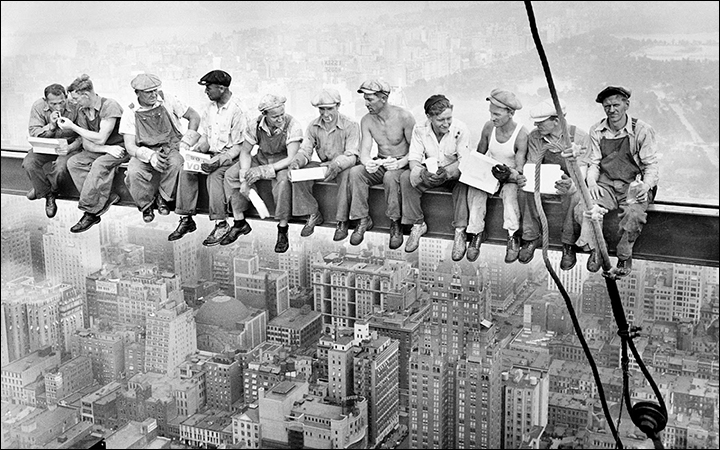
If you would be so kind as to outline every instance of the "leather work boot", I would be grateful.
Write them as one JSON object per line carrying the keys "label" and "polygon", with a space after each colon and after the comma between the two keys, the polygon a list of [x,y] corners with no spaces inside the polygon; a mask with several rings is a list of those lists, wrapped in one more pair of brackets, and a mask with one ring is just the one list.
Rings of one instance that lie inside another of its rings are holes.
{"label": "leather work boot", "polygon": [[467,260],[473,262],[477,260],[479,255],[481,244],[486,240],[486,235],[484,231],[473,235],[467,249]]}
{"label": "leather work boot", "polygon": [[278,224],[278,232],[276,244],[274,250],[277,253],[283,253],[287,251],[289,247],[288,232],[288,227],[281,228]]}
{"label": "leather work boot", "polygon": [[576,264],[577,260],[576,255],[575,246],[571,244],[563,244],[563,251],[561,259],[560,266],[561,270],[567,271],[572,269]]}
{"label": "leather work boot", "polygon": [[596,272],[600,269],[602,264],[600,255],[598,249],[592,249],[589,256],[586,267],[588,271],[592,272]]}
{"label": "leather work boot", "polygon": [[196,225],[194,221],[191,216],[186,216],[181,218],[178,226],[175,231],[171,233],[168,237],[168,241],[174,241],[182,238],[185,234],[196,231]]}
{"label": "leather work boot", "polygon": [[405,248],[405,252],[411,253],[415,251],[419,246],[420,237],[427,232],[427,226],[424,222],[422,223],[413,225],[407,242]]}
{"label": "leather work boot", "polygon": [[361,219],[351,236],[350,241],[351,245],[358,245],[363,242],[365,232],[372,229],[374,225],[371,217],[369,215],[368,217]]}
{"label": "leather work boot", "polygon": [[348,235],[348,221],[338,221],[337,223],[335,232],[333,238],[334,241],[341,241],[345,239]]}
{"label": "leather work boot", "polygon": [[85,212],[79,222],[71,227],[70,230],[73,233],[78,233],[83,232],[87,230],[93,226],[101,221],[101,219],[98,215],[86,212]]}
{"label": "leather work boot", "polygon": [[389,248],[393,250],[398,248],[402,245],[403,241],[403,237],[402,228],[400,220],[391,220],[390,231]]}
{"label": "leather work boot", "polygon": [[506,246],[506,254],[504,259],[505,263],[509,264],[517,260],[519,255],[520,246],[519,245],[519,240],[517,236],[513,235],[508,237],[508,240]]}
{"label": "leather work boot", "polygon": [[302,229],[300,234],[302,237],[306,237],[312,235],[314,231],[315,226],[323,224],[324,220],[322,215],[319,211],[309,216],[306,223]]}
{"label": "leather work boot", "polygon": [[519,262],[523,264],[528,264],[533,259],[536,248],[541,244],[540,238],[528,241],[523,239],[519,252],[518,257]]}
{"label": "leather work boot", "polygon": [[216,224],[213,230],[203,242],[202,245],[209,247],[214,246],[219,244],[221,240],[228,231],[229,227],[226,221],[223,221]]}
{"label": "leather work boot", "polygon": [[142,211],[143,220],[145,223],[149,223],[153,221],[155,217],[152,204]]}
{"label": "leather work boot", "polygon": [[159,214],[164,216],[169,215],[170,211],[169,205],[167,204],[166,200],[162,198],[162,196],[158,194],[156,202],[157,206],[157,209]]}
{"label": "leather work boot", "polygon": [[456,228],[453,243],[452,255],[451,256],[453,261],[460,261],[464,257],[466,252],[467,242],[465,228]]}
{"label": "leather work boot", "polygon": [[46,197],[46,201],[45,210],[47,218],[54,218],[57,212],[56,198],[55,194],[49,193]]}
{"label": "leather work boot", "polygon": [[617,276],[626,276],[630,274],[632,270],[632,257],[624,260],[619,258],[617,262]]}
{"label": "leather work boot", "polygon": [[224,246],[224,245],[228,245],[236,241],[240,236],[245,235],[251,232],[252,230],[251,226],[245,221],[244,225],[240,226],[233,225],[221,239],[219,243]]}

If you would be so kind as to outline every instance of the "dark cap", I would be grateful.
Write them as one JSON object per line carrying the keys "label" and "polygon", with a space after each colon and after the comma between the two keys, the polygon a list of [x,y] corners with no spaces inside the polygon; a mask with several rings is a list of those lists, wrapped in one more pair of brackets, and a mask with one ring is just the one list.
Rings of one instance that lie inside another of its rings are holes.
{"label": "dark cap", "polygon": [[232,78],[227,72],[220,70],[212,70],[202,77],[198,83],[198,84],[203,85],[208,85],[215,84],[224,86],[229,87],[231,83]]}
{"label": "dark cap", "polygon": [[631,91],[627,89],[620,86],[608,86],[601,91],[597,96],[595,101],[598,103],[602,103],[604,100],[606,98],[613,95],[620,95],[630,99],[631,95]]}
{"label": "dark cap", "polygon": [[436,104],[442,101],[449,101],[446,96],[445,96],[441,94],[435,94],[437,95],[433,95],[426,100],[424,104],[424,110],[427,115],[429,111],[435,104]]}

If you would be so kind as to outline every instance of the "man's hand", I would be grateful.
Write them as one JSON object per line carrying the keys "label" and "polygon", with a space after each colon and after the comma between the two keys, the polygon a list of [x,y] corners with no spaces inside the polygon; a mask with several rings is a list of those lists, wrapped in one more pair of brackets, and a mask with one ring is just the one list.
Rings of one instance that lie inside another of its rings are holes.
{"label": "man's hand", "polygon": [[339,164],[333,160],[329,162],[325,162],[320,165],[327,167],[325,177],[323,181],[328,182],[334,180],[337,176],[342,170]]}
{"label": "man's hand", "polygon": [[249,184],[253,184],[262,179],[271,179],[275,178],[275,170],[273,164],[266,164],[268,165],[257,166],[249,168],[246,173],[245,178]]}
{"label": "man's hand", "polygon": [[442,168],[438,169],[438,173],[432,174],[423,166],[420,176],[422,180],[423,184],[429,188],[433,188],[442,185],[446,180],[446,171]]}
{"label": "man's hand", "polygon": [[519,173],[517,176],[516,180],[516,184],[517,184],[519,188],[523,188],[527,183],[527,179],[524,175],[524,174]]}
{"label": "man's hand", "polygon": [[122,158],[124,156],[125,150],[124,148],[118,145],[108,145],[110,146],[105,146],[105,152],[110,155],[118,159]]}
{"label": "man's hand", "polygon": [[566,158],[571,157],[575,157],[580,156],[582,151],[582,147],[576,143],[572,142],[570,147],[565,149],[561,152],[561,156]]}
{"label": "man's hand", "polygon": [[169,162],[167,156],[160,152],[156,151],[150,156],[149,161],[152,167],[159,172],[163,172],[169,168]]}
{"label": "man's hand", "polygon": [[74,125],[73,121],[65,117],[60,116],[62,117],[58,117],[57,121],[57,125],[63,130],[72,130]]}
{"label": "man's hand", "polygon": [[302,159],[304,159],[304,157],[299,155],[295,156],[288,166],[288,170],[296,170],[301,168],[304,164],[302,164]]}
{"label": "man's hand", "polygon": [[604,196],[604,190],[599,186],[595,183],[591,183],[588,187],[588,190],[590,195],[593,200],[597,200]]}
{"label": "man's hand", "polygon": [[370,159],[372,160],[368,160],[365,164],[365,168],[368,173],[372,174],[376,172],[382,164],[382,160],[378,160]]}
{"label": "man's hand", "polygon": [[643,182],[638,188],[639,190],[636,197],[636,202],[641,203],[649,201],[649,198],[648,193],[650,190],[650,186],[646,183]]}
{"label": "man's hand", "polygon": [[491,170],[494,177],[501,182],[507,182],[512,174],[512,170],[508,166],[504,164],[496,164]]}
{"label": "man's hand", "polygon": [[59,111],[53,111],[50,116],[50,120],[49,124],[52,130],[56,129],[58,126],[58,120],[61,116],[61,115]]}
{"label": "man's hand", "polygon": [[568,195],[573,194],[576,190],[575,184],[571,178],[567,175],[563,173],[560,180],[555,181],[555,188],[558,194],[563,195]]}
{"label": "man's hand", "polygon": [[217,156],[212,157],[209,162],[205,163],[202,163],[200,167],[202,171],[208,174],[212,173],[220,167],[219,155],[215,155]]}
{"label": "man's hand", "polygon": [[397,159],[393,157],[388,157],[390,158],[386,158],[382,165],[386,168],[385,169],[389,171],[394,170],[398,170],[402,168],[400,165],[400,160]]}

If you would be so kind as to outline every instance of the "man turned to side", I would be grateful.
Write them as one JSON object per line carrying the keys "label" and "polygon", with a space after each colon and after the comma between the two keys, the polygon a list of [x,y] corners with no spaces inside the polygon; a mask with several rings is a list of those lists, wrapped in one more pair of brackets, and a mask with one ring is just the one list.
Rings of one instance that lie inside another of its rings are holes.
{"label": "man turned to side", "polygon": [[[184,161],[178,150],[182,148],[187,150],[198,141],[199,135],[197,131],[200,121],[200,115],[192,108],[187,106],[174,96],[161,92],[161,80],[153,74],[139,74],[130,83],[137,97],[138,105],[132,104],[123,114],[120,124],[120,132],[124,137],[126,149],[132,157],[128,165],[125,182],[146,223],[151,222],[154,218],[153,207],[157,204],[158,214],[169,215],[168,202],[173,202],[176,194],[178,175],[182,169]],[[184,137],[180,131],[180,118],[188,119],[188,130]],[[158,188],[153,185],[153,177],[157,172],[160,178]]]}
{"label": "man turned to side", "polygon": [[[222,246],[233,242],[241,235],[249,233],[251,229],[244,218],[244,213],[249,207],[249,191],[259,179],[271,180],[272,193],[275,204],[274,218],[279,221],[277,239],[274,251],[282,254],[289,249],[288,224],[291,213],[292,189],[289,179],[287,168],[297,153],[303,138],[303,131],[299,122],[285,111],[286,97],[268,94],[261,99],[258,108],[261,114],[247,129],[238,162],[228,171],[225,182],[226,194],[230,201],[235,222],[225,238],[221,242]],[[257,153],[253,157],[250,152],[257,143]]]}
{"label": "man turned to side", "polygon": [[[513,118],[515,111],[522,108],[522,104],[512,92],[495,88],[487,98],[491,120],[485,123],[478,146],[476,150],[500,162],[501,171],[497,174],[494,167],[493,174],[502,182],[499,194],[503,202],[503,228],[509,231],[505,259],[505,263],[512,263],[518,258],[519,248],[519,240],[516,234],[520,226],[519,207],[517,197],[517,177],[521,170],[526,156],[528,131],[523,126],[515,122]],[[469,222],[467,232],[473,235],[467,251],[467,259],[474,262],[478,257],[481,244],[485,239],[485,220],[488,194],[480,189],[468,187]]]}
{"label": "man turned to side", "polygon": [[39,153],[29,150],[23,161],[22,166],[26,171],[33,187],[27,194],[28,199],[33,200],[45,197],[46,203],[45,210],[47,217],[52,218],[56,215],[57,211],[56,199],[61,185],[70,177],[67,167],[67,160],[79,150],[82,142],[73,130],[63,130],[58,125],[58,120],[61,116],[75,121],[77,114],[77,108],[75,104],[69,101],[64,87],[59,84],[51,84],[45,88],[43,98],[39,99],[32,105],[28,129],[30,137],[55,138],[62,138],[67,139],[67,144],[61,144],[57,156]]}
{"label": "man turned to side", "polygon": [[[467,195],[467,185],[459,182],[459,160],[468,152],[469,134],[466,124],[453,118],[453,106],[444,95],[433,95],[425,101],[424,108],[427,120],[423,125],[416,124],[413,130],[408,159],[410,170],[403,172],[401,179],[402,201],[402,224],[412,224],[412,230],[405,246],[405,252],[413,252],[418,248],[420,238],[427,230],[421,205],[422,194],[431,188],[444,186],[452,190],[455,236],[451,258],[456,261],[462,260],[466,250],[466,230],[468,218]],[[424,163],[431,157],[437,162],[437,170],[431,173]]]}
{"label": "man turned to side", "polygon": [[[203,76],[197,84],[205,86],[205,92],[210,101],[201,113],[201,122],[203,133],[195,146],[191,150],[203,153],[208,153],[212,156],[209,161],[201,164],[201,169],[206,175],[206,183],[209,200],[209,219],[216,222],[214,229],[203,242],[204,246],[217,246],[230,228],[227,223],[227,203],[224,188],[224,179],[226,172],[237,159],[247,126],[247,115],[239,98],[229,89],[232,79],[228,73],[221,70],[212,70]],[[175,213],[182,216],[177,229],[168,236],[168,241],[180,240],[185,234],[196,231],[196,225],[192,217],[197,211],[199,173],[182,170],[179,175]]]}
{"label": "man turned to side", "polygon": [[[320,115],[308,125],[304,139],[297,154],[289,165],[290,170],[323,166],[327,167],[324,182],[336,180],[338,188],[337,197],[336,228],[333,240],[338,241],[345,239],[348,234],[348,221],[350,200],[348,196],[348,170],[356,164],[358,153],[360,131],[358,124],[339,112],[341,97],[337,90],[329,88],[323,90],[312,99],[312,105],[318,109]],[[320,213],[318,203],[312,193],[314,181],[301,181],[292,183],[293,202],[293,216],[309,216],[300,236],[310,236],[314,231],[314,227],[323,223],[324,219]],[[316,154],[320,162],[312,161],[313,154]]]}
{"label": "man turned to side", "polygon": [[[538,104],[529,111],[535,127],[530,133],[528,139],[527,163],[559,165],[563,173],[560,180],[556,181],[555,186],[560,201],[562,214],[564,218],[561,239],[563,250],[560,266],[562,270],[571,270],[576,265],[576,252],[575,243],[579,235],[579,227],[573,219],[574,209],[580,197],[573,194],[578,190],[569,175],[567,164],[565,141],[561,123],[551,98]],[[525,265],[533,259],[535,249],[542,243],[540,219],[535,205],[534,194],[519,189],[518,197],[522,218],[522,237],[518,260]],[[568,137],[574,154],[580,163],[587,150],[588,134],[573,125],[567,124]],[[526,183],[527,177],[534,177],[535,173],[526,173],[518,177],[518,185],[521,189]],[[562,114],[566,114],[565,103],[561,101]],[[580,170],[584,173],[585,167],[581,164]]]}
{"label": "man turned to side", "polygon": [[84,232],[101,220],[100,216],[109,210],[110,206],[118,202],[120,197],[111,190],[117,167],[129,161],[130,157],[125,150],[123,137],[118,131],[123,109],[117,101],[100,96],[95,92],[93,84],[88,75],[84,74],[74,80],[68,89],[79,108],[76,125],[72,120],[62,117],[58,118],[58,125],[65,130],[72,130],[82,138],[83,151],[77,153],[68,159],[68,170],[80,195],[77,208],[85,212],[79,222],[71,227],[70,231],[74,233]]}
{"label": "man turned to side", "polygon": [[[654,191],[659,179],[657,144],[654,129],[648,124],[629,115],[631,91],[621,86],[608,86],[597,95],[596,102],[602,104],[606,117],[590,128],[589,166],[587,170],[586,181],[593,203],[599,212],[621,209],[619,226],[620,238],[616,248],[617,262],[617,274],[622,276],[630,273],[632,268],[632,249],[646,222],[648,205],[654,198]],[[587,264],[587,269],[595,273],[603,263],[595,245],[594,234],[589,211],[585,215],[584,206],[580,202],[576,208],[575,219],[582,222],[581,235],[576,244],[591,252]],[[602,228],[602,215],[599,220]]]}
{"label": "man turned to side", "polygon": [[[403,242],[401,222],[401,212],[402,204],[400,186],[400,178],[408,163],[408,155],[415,119],[410,112],[398,106],[388,104],[388,97],[390,93],[390,85],[381,80],[366,80],[357,91],[363,95],[368,113],[361,120],[361,140],[359,156],[361,164],[350,169],[349,179],[351,202],[349,220],[360,220],[350,239],[351,245],[358,245],[363,241],[365,232],[373,227],[368,205],[369,187],[382,183],[384,187],[386,204],[386,216],[391,220],[389,246],[392,250],[399,248]],[[378,159],[371,158],[372,140],[378,144]]]}

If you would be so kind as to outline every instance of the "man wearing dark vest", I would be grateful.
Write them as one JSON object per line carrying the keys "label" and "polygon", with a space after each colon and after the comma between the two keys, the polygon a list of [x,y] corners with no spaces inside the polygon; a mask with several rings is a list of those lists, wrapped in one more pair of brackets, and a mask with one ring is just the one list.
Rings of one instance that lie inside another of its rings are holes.
{"label": "man wearing dark vest", "polygon": [[[169,215],[168,202],[173,202],[176,194],[178,175],[182,169],[184,161],[179,152],[180,148],[188,149],[197,142],[200,135],[197,131],[200,121],[200,116],[193,108],[186,105],[174,96],[161,92],[161,81],[156,75],[143,73],[137,75],[130,83],[137,97],[138,105],[130,104],[129,109],[125,110],[121,119],[119,132],[123,135],[126,148],[131,157],[126,174],[125,182],[131,195],[142,214],[144,222],[151,222],[154,218],[153,207],[157,204],[158,214]],[[188,119],[188,129],[184,136],[181,132],[180,118]],[[153,175],[159,172],[159,187],[153,183]]]}
{"label": "man wearing dark vest", "polygon": [[[590,216],[620,208],[620,239],[616,247],[617,263],[617,275],[628,275],[632,268],[632,248],[646,221],[648,204],[654,199],[654,190],[659,180],[658,155],[654,129],[649,124],[628,115],[631,91],[621,86],[608,86],[597,95],[596,102],[602,104],[607,117],[590,128],[589,165],[587,170],[586,181],[595,211],[586,211],[580,202],[576,208],[575,219],[582,223],[581,234],[576,244],[591,252],[587,265],[588,270],[595,272],[601,267],[601,257],[597,250]],[[602,227],[602,216],[599,220]]]}
{"label": "man wearing dark vest", "polygon": [[[528,150],[526,163],[559,165],[563,173],[562,178],[555,183],[558,195],[543,195],[544,198],[558,197],[564,219],[561,238],[563,245],[563,253],[560,266],[562,270],[569,270],[576,265],[576,252],[575,243],[579,235],[579,227],[573,219],[574,207],[580,198],[573,194],[577,191],[567,169],[567,159],[563,156],[565,152],[563,130],[552,99],[547,99],[530,109],[530,116],[535,126],[528,136]],[[535,250],[541,243],[540,220],[535,204],[533,193],[519,189],[518,194],[522,225],[521,247],[519,252],[518,261],[524,264],[529,263],[533,258]],[[568,137],[582,170],[586,169],[581,158],[587,151],[588,134],[567,123]],[[534,173],[526,173],[518,177],[518,185],[521,189],[526,183],[527,177],[534,177]],[[567,113],[565,103],[560,100],[563,116]]]}
{"label": "man wearing dark vest", "polygon": [[57,123],[62,130],[72,130],[82,138],[83,150],[69,158],[67,164],[68,170],[80,195],[77,208],[85,212],[79,222],[71,227],[70,231],[74,233],[84,232],[101,220],[100,216],[109,210],[110,206],[119,201],[119,195],[111,191],[117,166],[129,161],[130,157],[125,150],[123,137],[118,132],[120,119],[123,110],[119,103],[113,99],[102,97],[96,93],[92,82],[86,73],[74,80],[68,88],[72,98],[79,108],[76,124],[68,118],[60,117]]}
{"label": "man wearing dark vest", "polygon": [[[288,175],[288,167],[298,151],[303,138],[303,128],[297,120],[285,112],[286,97],[268,94],[261,99],[258,108],[261,114],[254,123],[249,126],[242,146],[238,163],[228,170],[225,179],[225,190],[230,202],[234,219],[234,224],[219,244],[224,245],[232,243],[241,235],[249,233],[251,230],[244,217],[244,212],[249,206],[249,191],[259,179],[271,180],[272,190],[275,205],[274,218],[279,221],[277,241],[274,250],[278,253],[284,253],[289,249],[288,230],[288,221],[291,215],[292,188]],[[255,156],[250,155],[255,144],[259,147]]]}

